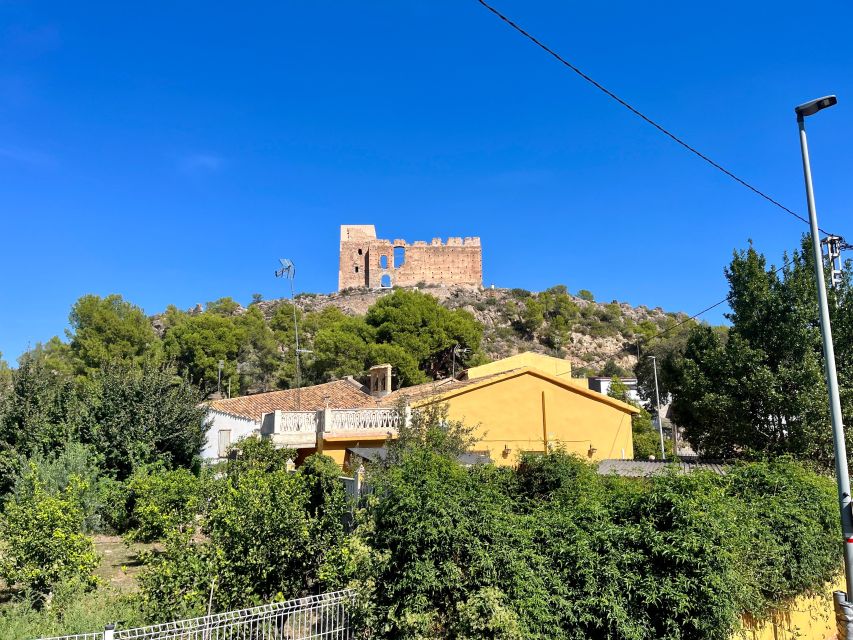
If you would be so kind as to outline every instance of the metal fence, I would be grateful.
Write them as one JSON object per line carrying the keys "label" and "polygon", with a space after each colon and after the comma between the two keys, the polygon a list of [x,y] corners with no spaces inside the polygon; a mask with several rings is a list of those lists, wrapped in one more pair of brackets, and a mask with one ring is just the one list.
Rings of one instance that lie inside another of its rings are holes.
{"label": "metal fence", "polygon": [[350,626],[349,608],[356,597],[352,589],[330,593],[196,618],[131,629],[107,629],[102,632],[63,636],[42,640],[262,640],[266,639],[285,640],[348,640],[352,638]]}

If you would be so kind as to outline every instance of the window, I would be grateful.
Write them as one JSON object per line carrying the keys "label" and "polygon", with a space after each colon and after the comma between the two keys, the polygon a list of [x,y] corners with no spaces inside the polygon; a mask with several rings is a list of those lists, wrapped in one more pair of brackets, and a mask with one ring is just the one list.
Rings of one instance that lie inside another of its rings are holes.
{"label": "window", "polygon": [[359,273],[359,266],[355,265],[357,266],[354,266],[354,271],[355,273]]}
{"label": "window", "polygon": [[393,263],[395,268],[399,268],[405,264],[405,247],[394,247],[393,254]]}
{"label": "window", "polygon": [[218,454],[220,458],[226,457],[229,448],[231,443],[231,429],[226,430],[220,429],[218,432]]}
{"label": "window", "polygon": [[382,255],[379,260],[379,264],[381,269],[387,269],[388,267],[388,258],[386,255]]}
{"label": "window", "polygon": [[357,252],[359,256],[363,255],[363,251],[360,247]]}
{"label": "window", "polygon": [[385,274],[381,276],[380,283],[380,287],[383,288],[391,288],[392,285],[390,276],[387,274]]}

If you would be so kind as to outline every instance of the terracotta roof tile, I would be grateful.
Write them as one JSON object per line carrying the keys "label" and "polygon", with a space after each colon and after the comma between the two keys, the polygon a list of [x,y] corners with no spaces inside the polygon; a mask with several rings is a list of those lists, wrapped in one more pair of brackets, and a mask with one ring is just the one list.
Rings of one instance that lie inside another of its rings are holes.
{"label": "terracotta roof tile", "polygon": [[[373,397],[363,391],[357,383],[347,380],[339,380],[323,384],[305,387],[300,390],[300,410],[315,411],[325,408],[327,404],[334,409],[349,409],[375,407],[377,403]],[[220,412],[257,421],[261,420],[262,415],[276,410],[289,411],[297,411],[297,389],[290,389],[226,399],[213,400],[208,403],[211,408]]]}
{"label": "terracotta roof tile", "polygon": [[412,402],[464,388],[472,385],[484,383],[490,379],[506,375],[515,370],[510,370],[487,375],[473,379],[453,380],[449,378],[425,383],[399,389],[380,399],[379,404],[385,407],[392,407],[404,399]]}

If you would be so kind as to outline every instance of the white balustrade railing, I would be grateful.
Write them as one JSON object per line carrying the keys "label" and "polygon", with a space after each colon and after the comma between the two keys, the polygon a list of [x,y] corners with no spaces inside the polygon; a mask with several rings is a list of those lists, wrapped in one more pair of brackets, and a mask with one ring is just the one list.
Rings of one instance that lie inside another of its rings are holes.
{"label": "white balustrade railing", "polygon": [[290,411],[286,412],[282,411],[280,415],[280,421],[277,425],[276,432],[285,433],[316,433],[319,426],[320,418],[317,411]]}
{"label": "white balustrade railing", "polygon": [[396,431],[402,418],[396,409],[355,409],[353,410],[332,410],[329,423],[324,425],[324,432],[369,431],[380,431],[385,432]]}

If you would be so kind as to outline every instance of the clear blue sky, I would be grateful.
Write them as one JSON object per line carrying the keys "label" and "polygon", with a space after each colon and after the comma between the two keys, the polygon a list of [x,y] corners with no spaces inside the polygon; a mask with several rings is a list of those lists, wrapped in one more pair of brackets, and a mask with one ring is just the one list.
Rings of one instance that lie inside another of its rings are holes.
{"label": "clear blue sky", "polygon": [[[0,350],[11,361],[29,346],[63,332],[71,303],[85,293],[120,293],[153,314],[172,302],[182,308],[227,295],[247,304],[253,292],[277,297],[284,285],[272,277],[280,255],[296,261],[298,290],[327,292],[336,288],[338,227],[342,223],[375,223],[380,236],[413,239],[477,234],[483,239],[485,283],[538,290],[557,283],[592,290],[599,298],[694,312],[727,294],[722,268],[748,238],[775,259],[798,243],[803,226],[703,164],[534,48],[472,0],[240,3],[0,2],[0,269]],[[838,93],[840,105],[809,121],[821,226],[853,236],[853,47],[850,3],[531,2],[495,0],[497,6],[616,92],[736,172],[800,212],[805,208],[793,105],[829,93]]]}

